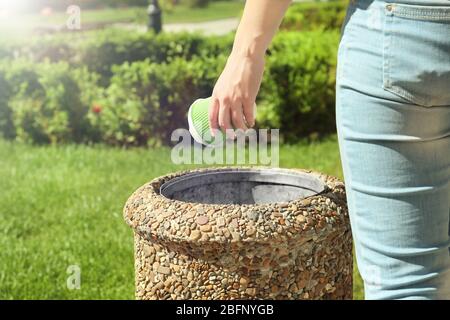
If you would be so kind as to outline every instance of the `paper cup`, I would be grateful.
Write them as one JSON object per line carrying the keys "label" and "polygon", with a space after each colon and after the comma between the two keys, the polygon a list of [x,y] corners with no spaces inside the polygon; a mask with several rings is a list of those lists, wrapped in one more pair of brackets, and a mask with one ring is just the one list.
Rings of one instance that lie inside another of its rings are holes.
{"label": "paper cup", "polygon": [[[226,137],[224,132],[217,130],[215,138],[212,136],[210,131],[209,116],[209,108],[211,104],[212,97],[206,98],[198,99],[190,106],[188,114],[188,118],[189,128],[190,133],[196,142],[208,146],[219,146],[223,144]],[[254,114],[256,114],[256,103],[254,106]]]}

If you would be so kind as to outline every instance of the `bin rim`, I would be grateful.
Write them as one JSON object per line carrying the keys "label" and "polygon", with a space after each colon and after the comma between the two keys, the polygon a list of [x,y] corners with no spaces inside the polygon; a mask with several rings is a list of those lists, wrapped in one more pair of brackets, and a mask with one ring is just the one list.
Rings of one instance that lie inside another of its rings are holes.
{"label": "bin rim", "polygon": [[[237,182],[253,182],[268,183],[276,185],[282,185],[296,187],[300,187],[300,178],[302,185],[302,189],[306,189],[314,192],[314,195],[322,193],[327,187],[323,181],[314,175],[308,174],[304,172],[295,172],[274,168],[268,169],[261,168],[257,169],[253,168],[241,168],[214,169],[198,172],[190,172],[180,175],[162,183],[159,189],[160,194],[165,197],[172,200],[177,200],[168,196],[170,194],[185,189],[182,187],[195,187],[201,185],[195,182],[209,176],[214,176],[214,183]],[[265,205],[273,204],[278,202],[265,203]],[[179,200],[183,202],[189,202],[184,200]],[[205,204],[214,204],[212,203],[202,203]]]}
{"label": "bin rim", "polygon": [[[309,228],[303,228],[306,223],[278,224],[280,230],[278,234],[281,239],[291,233],[290,237],[301,237],[315,233],[324,228],[336,229],[340,227],[348,228],[348,216],[346,204],[345,187],[342,181],[335,177],[311,170],[275,168],[258,166],[218,167],[185,170],[157,177],[136,190],[129,198],[124,207],[123,213],[125,221],[135,232],[148,239],[164,241],[190,243],[202,243],[201,239],[193,240],[187,235],[175,235],[161,226],[166,222],[187,220],[184,216],[184,212],[179,212],[177,208],[188,207],[187,211],[196,210],[194,218],[203,215],[207,216],[209,222],[214,221],[217,227],[217,217],[212,216],[214,212],[224,210],[228,212],[243,211],[251,211],[266,215],[281,214],[280,218],[293,220],[305,211],[309,212],[308,218]],[[216,204],[196,203],[170,199],[160,193],[163,186],[170,181],[191,175],[223,172],[270,170],[284,174],[299,175],[310,175],[323,183],[324,187],[319,193],[303,198],[281,203],[261,204]],[[251,236],[246,236],[248,228],[252,228],[255,224],[249,220],[249,216],[243,215],[238,219],[243,222],[238,231],[240,235],[240,242],[258,242],[273,241],[274,239],[261,236],[257,233]],[[315,199],[317,204],[326,200],[335,204],[336,209],[321,207],[319,212],[319,205],[312,205],[311,202]],[[327,221],[326,226],[320,226],[320,221],[333,216],[332,222]],[[155,230],[149,227],[159,220],[159,227]],[[206,242],[215,242],[212,238]],[[270,223],[271,219],[265,219]],[[228,228],[227,224],[223,228]],[[231,238],[229,242],[234,242]]]}

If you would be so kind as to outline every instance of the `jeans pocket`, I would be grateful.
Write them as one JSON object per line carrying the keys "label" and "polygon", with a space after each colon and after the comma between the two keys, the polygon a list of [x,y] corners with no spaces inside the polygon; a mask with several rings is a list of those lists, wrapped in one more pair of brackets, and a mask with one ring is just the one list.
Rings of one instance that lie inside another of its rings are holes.
{"label": "jeans pocket", "polygon": [[387,3],[385,7],[385,21],[383,39],[383,88],[401,97],[407,101],[414,104],[427,107],[436,106],[450,106],[450,6],[433,6],[411,5],[392,3]]}

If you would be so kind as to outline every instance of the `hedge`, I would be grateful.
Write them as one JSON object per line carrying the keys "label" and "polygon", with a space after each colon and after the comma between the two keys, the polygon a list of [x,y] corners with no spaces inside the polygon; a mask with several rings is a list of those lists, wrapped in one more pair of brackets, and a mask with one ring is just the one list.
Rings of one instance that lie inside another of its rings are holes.
{"label": "hedge", "polygon": [[201,34],[189,33],[162,33],[156,36],[150,34],[152,33],[133,35],[119,33],[117,37],[112,37],[107,34],[85,43],[81,48],[78,61],[75,61],[75,65],[86,65],[88,69],[101,75],[103,79],[109,79],[112,74],[112,66],[130,62],[140,61],[147,59],[155,63],[165,63],[177,58],[189,60],[197,56],[208,57],[213,57],[223,53],[230,53],[233,40],[231,36],[215,38],[202,36]]}
{"label": "hedge", "polygon": [[[77,56],[67,62],[60,59],[67,54],[60,50],[53,61],[33,55],[27,59],[7,59],[0,63],[0,131],[3,136],[33,143],[100,142],[115,145],[153,145],[167,143],[173,129],[187,127],[186,112],[188,107],[196,98],[209,96],[224,65],[231,45],[231,37],[208,38],[195,35],[166,35],[156,36],[147,35],[131,37],[129,50],[137,55],[130,55],[122,39],[107,39],[93,43],[85,43]],[[335,58],[339,34],[335,31],[327,32],[315,31],[302,33],[294,32],[279,32],[268,52],[266,70],[258,101],[258,124],[263,127],[279,128],[287,143],[308,135],[324,134],[334,131],[334,88]],[[140,61],[148,52],[150,57]]]}
{"label": "hedge", "polygon": [[8,116],[1,127],[3,136],[26,142],[43,143],[84,142],[90,140],[91,131],[87,116],[90,109],[90,103],[96,95],[98,77],[88,72],[86,68],[71,70],[68,64],[60,62],[55,64],[47,63],[35,64],[31,62],[18,60],[13,63],[1,63],[0,68],[0,79],[7,82],[5,86],[9,92],[1,96],[9,98],[0,100],[0,113]]}
{"label": "hedge", "polygon": [[111,85],[106,89],[104,98],[100,100],[98,105],[101,109],[93,123],[100,130],[103,140],[109,144],[128,145],[133,145],[169,143],[171,132],[181,127],[187,128],[187,108],[196,98],[208,96],[212,91],[214,83],[225,63],[226,57],[222,56],[216,58],[196,58],[190,61],[179,58],[175,59],[169,63],[155,64],[148,60],[115,67]]}
{"label": "hedge", "polygon": [[195,33],[161,33],[156,36],[151,33],[131,33],[119,30],[96,31],[93,36],[88,37],[76,35],[53,36],[34,40],[26,45],[19,43],[7,44],[0,47],[0,59],[24,58],[36,62],[43,62],[47,60],[54,62],[64,61],[75,67],[87,67],[89,71],[99,74],[103,85],[107,85],[112,75],[112,67],[127,62],[141,61],[147,59],[156,63],[168,62],[178,57],[189,60],[196,56],[208,56],[213,57],[223,53],[228,54],[231,50],[233,39],[232,34],[219,37],[208,37]]}
{"label": "hedge", "polygon": [[334,0],[336,1],[305,3],[294,3],[288,10],[282,23],[280,28],[283,30],[294,30],[301,31],[321,29],[322,30],[327,30],[340,29],[344,21],[346,13],[346,9],[348,4],[348,0]]}
{"label": "hedge", "polygon": [[259,125],[267,128],[280,128],[280,132],[286,142],[294,142],[301,137],[312,137],[335,132],[335,111],[334,107],[335,97],[336,53],[340,34],[336,31],[330,32],[315,31],[302,33],[294,32],[282,32],[276,37],[272,46],[271,53],[267,59],[267,65],[260,93],[261,102],[258,109],[258,117]]}
{"label": "hedge", "polygon": [[[156,63],[167,62],[177,57],[189,60],[195,56],[215,56],[222,53],[228,54],[232,48],[233,37],[232,33],[224,37],[208,36],[192,33],[162,33],[156,36],[151,33],[136,33],[116,29],[78,34],[53,35],[42,38],[32,39],[24,45],[24,42],[0,44],[0,59],[25,58],[37,62],[48,60],[55,62],[64,61],[75,67],[87,66],[88,70],[99,74],[102,79],[102,84],[107,85],[112,75],[112,66],[130,62],[141,61],[147,58]],[[340,1],[309,3],[294,3],[289,9],[281,26],[281,30],[334,30],[340,27],[344,19],[347,1]]]}
{"label": "hedge", "polygon": [[[36,39],[32,39],[25,44],[23,42],[0,44],[0,59],[24,57],[39,63],[47,59],[54,62],[66,61],[75,66],[88,66],[89,70],[98,73],[107,78],[112,74],[110,69],[112,65],[128,62],[140,61],[147,58],[155,62],[163,62],[175,57],[182,57],[188,59],[198,54],[213,56],[230,51],[233,39],[232,33],[225,37],[208,36],[192,33],[179,33],[175,34],[163,33],[156,36],[150,33],[134,33],[126,31],[113,29],[82,34],[74,34],[54,35]],[[288,10],[281,26],[282,30],[302,31],[313,30],[338,30],[343,22],[348,1],[339,0],[330,2],[294,3]]]}
{"label": "hedge", "polygon": [[11,96],[11,85],[6,78],[4,74],[0,74],[0,136],[10,139],[14,138],[16,136],[15,129],[12,118],[12,110],[8,106],[9,100]]}

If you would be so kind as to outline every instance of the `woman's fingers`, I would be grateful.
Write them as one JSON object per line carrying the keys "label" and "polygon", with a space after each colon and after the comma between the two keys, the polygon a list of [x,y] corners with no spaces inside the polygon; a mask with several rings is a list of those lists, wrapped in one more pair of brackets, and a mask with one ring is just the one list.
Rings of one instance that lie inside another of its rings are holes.
{"label": "woman's fingers", "polygon": [[255,100],[260,87],[264,69],[264,55],[258,55],[250,57],[236,50],[228,59],[225,67],[213,89],[213,97],[217,100],[211,108],[210,119],[211,124],[214,125],[216,116],[218,117],[218,125],[223,132],[224,130],[228,137],[236,137],[234,129],[246,131],[255,125]]}
{"label": "woman's fingers", "polygon": [[244,132],[248,129],[245,123],[244,119],[244,115],[241,102],[236,103],[231,109],[231,119],[234,129],[240,129],[244,131]]}
{"label": "woman's fingers", "polygon": [[252,99],[244,99],[243,102],[243,112],[246,122],[249,127],[253,127],[255,124],[255,101]]}
{"label": "woman's fingers", "polygon": [[232,129],[230,111],[231,110],[230,101],[226,99],[225,99],[221,101],[220,102],[219,116],[218,120],[220,128],[222,129],[229,138],[234,138],[234,136],[232,132]]}
{"label": "woman's fingers", "polygon": [[215,137],[215,131],[219,129],[218,119],[219,113],[219,109],[220,105],[218,99],[214,97],[213,96],[209,110],[209,118],[211,135]]}
{"label": "woman's fingers", "polygon": [[248,101],[240,100],[234,104],[232,104],[230,99],[220,99],[213,97],[209,110],[209,120],[211,129],[211,133],[214,137],[214,131],[220,128],[226,134],[228,138],[234,139],[235,137],[234,129],[240,129],[244,131],[248,130],[248,126],[254,126],[254,102]]}

